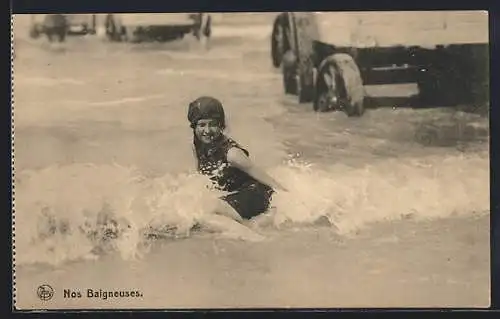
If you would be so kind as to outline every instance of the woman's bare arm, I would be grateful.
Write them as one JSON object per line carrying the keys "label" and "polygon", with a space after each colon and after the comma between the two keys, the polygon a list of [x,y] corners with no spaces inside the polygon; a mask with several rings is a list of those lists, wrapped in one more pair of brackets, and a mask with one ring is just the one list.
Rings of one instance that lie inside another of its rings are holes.
{"label": "woman's bare arm", "polygon": [[195,170],[199,169],[198,168],[198,160],[196,152],[195,147],[196,146],[192,145],[193,161],[194,159]]}
{"label": "woman's bare arm", "polygon": [[288,191],[284,186],[279,183],[267,173],[255,165],[246,155],[243,151],[233,146],[228,152],[227,157],[229,163],[234,166],[244,171],[251,176],[264,184],[268,185],[274,189],[280,189],[284,191]]}

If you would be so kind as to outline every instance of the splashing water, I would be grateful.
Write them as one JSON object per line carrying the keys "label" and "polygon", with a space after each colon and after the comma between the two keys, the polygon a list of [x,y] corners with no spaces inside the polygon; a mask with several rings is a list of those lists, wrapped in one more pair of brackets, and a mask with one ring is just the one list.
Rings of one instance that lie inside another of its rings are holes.
{"label": "splashing water", "polygon": [[489,167],[486,161],[479,156],[467,157],[459,157],[415,159],[388,159],[374,163],[362,169],[355,169],[342,165],[336,165],[322,171],[311,166],[298,165],[279,168],[277,173],[291,188],[290,194],[279,194],[273,202],[279,208],[275,218],[280,222],[289,221],[294,222],[311,223],[324,215],[340,234],[350,234],[371,223],[411,217],[417,219],[440,218],[489,211]]}
{"label": "splashing water", "polygon": [[[134,168],[112,165],[73,164],[65,166],[55,166],[36,171],[25,171],[16,175],[16,264],[47,263],[56,265],[71,260],[97,256],[99,252],[118,251],[124,259],[139,258],[147,252],[157,234],[175,237],[188,235],[199,217],[219,194],[208,189],[205,178],[196,174],[167,175],[156,179],[145,178]],[[272,201],[275,208],[269,212],[274,227],[279,229],[284,224],[312,224],[321,217],[326,218],[339,234],[347,235],[375,222],[399,219],[410,216],[416,219],[438,218],[489,211],[489,162],[481,154],[450,157],[428,157],[424,159],[402,159],[374,162],[362,169],[339,165],[322,168],[293,160],[270,171],[288,187],[289,193],[276,193]]]}
{"label": "splashing water", "polygon": [[73,164],[68,166],[47,168],[41,171],[26,171],[17,177],[16,186],[16,248],[19,252],[17,260],[20,263],[33,261],[55,263],[88,255],[97,248],[104,249],[114,248],[120,252],[124,258],[136,258],[142,234],[148,226],[165,225],[189,227],[194,221],[194,217],[199,214],[204,205],[214,195],[204,188],[204,180],[195,175],[164,176],[160,179],[145,180],[135,169],[114,165]]}

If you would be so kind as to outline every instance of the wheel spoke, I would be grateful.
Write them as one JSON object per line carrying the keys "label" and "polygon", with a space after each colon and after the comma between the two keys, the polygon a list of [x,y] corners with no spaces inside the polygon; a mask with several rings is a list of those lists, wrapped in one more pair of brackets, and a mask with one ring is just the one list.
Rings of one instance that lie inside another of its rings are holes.
{"label": "wheel spoke", "polygon": [[333,65],[329,64],[323,68],[322,72],[322,77],[326,86],[325,90],[321,95],[318,105],[320,110],[325,111],[339,108],[339,101],[337,95],[336,70]]}
{"label": "wheel spoke", "polygon": [[327,87],[329,91],[334,92],[336,92],[335,70],[335,68],[331,65],[329,65],[325,70],[323,74],[323,78]]}
{"label": "wheel spoke", "polygon": [[331,89],[332,88],[335,92],[336,88],[336,83],[335,79],[336,71],[333,65],[329,65],[328,70],[330,75],[332,79]]}
{"label": "wheel spoke", "polygon": [[323,78],[327,87],[329,88],[331,87],[333,83],[333,79],[332,79],[331,75],[326,72],[323,73]]}

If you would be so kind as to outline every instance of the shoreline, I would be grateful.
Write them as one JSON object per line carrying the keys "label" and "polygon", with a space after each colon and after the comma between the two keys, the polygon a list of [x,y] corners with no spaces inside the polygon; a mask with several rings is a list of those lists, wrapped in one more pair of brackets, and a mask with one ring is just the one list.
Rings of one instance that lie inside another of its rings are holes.
{"label": "shoreline", "polygon": [[[73,262],[57,268],[18,266],[16,272],[17,306],[21,308],[120,308],[177,308],[304,307],[489,307],[490,288],[489,214],[424,221],[405,220],[377,223],[350,237],[337,236],[331,228],[318,226],[285,229],[273,232],[266,242],[252,243],[202,236],[196,236],[182,240],[161,242],[148,253],[143,260],[125,261],[110,255],[95,261]],[[63,299],[55,297],[51,302],[41,302],[36,297],[35,288],[43,282],[51,284],[60,295],[64,289],[125,290],[139,290],[145,297],[137,299],[101,299],[97,298]],[[125,287],[122,278],[127,278]]]}

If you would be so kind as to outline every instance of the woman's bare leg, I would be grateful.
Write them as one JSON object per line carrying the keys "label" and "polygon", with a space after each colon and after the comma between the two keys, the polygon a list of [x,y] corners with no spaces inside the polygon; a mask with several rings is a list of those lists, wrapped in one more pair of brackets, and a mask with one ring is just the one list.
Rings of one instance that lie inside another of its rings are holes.
{"label": "woman's bare leg", "polygon": [[227,237],[253,241],[260,241],[264,239],[263,236],[253,231],[241,223],[243,220],[239,214],[228,204],[220,199],[218,202],[214,203],[211,212],[202,216],[198,221],[201,225],[222,233]]}
{"label": "woman's bare leg", "polygon": [[243,219],[236,210],[226,202],[220,199],[215,202],[213,207],[212,208],[212,212],[218,215],[222,215],[230,218],[240,223],[244,221]]}
{"label": "woman's bare leg", "polygon": [[223,236],[234,239],[238,239],[255,242],[264,240],[265,238],[261,235],[253,231],[249,228],[243,225],[232,219],[222,215],[212,214],[208,214],[198,219],[198,221],[201,225],[217,232],[221,232]]}

